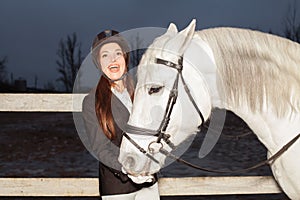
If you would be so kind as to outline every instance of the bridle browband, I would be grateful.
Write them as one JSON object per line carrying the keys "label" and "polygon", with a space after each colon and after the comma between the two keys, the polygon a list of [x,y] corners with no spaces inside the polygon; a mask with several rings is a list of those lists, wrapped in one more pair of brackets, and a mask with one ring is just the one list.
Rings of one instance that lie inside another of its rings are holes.
{"label": "bridle browband", "polygon": [[[201,126],[204,124],[205,120],[203,115],[192,96],[184,79],[182,75],[183,65],[183,56],[180,56],[177,64],[169,61],[158,58],[156,58],[155,63],[164,65],[177,70],[177,74],[171,90],[169,96],[163,119],[158,129],[156,130],[148,129],[134,126],[127,124],[126,127],[126,132],[133,134],[141,135],[156,136],[157,140],[150,143],[148,147],[149,153],[131,138],[127,133],[123,132],[123,135],[141,152],[155,162],[159,164],[158,160],[154,158],[153,154],[159,152],[179,162],[196,169],[209,172],[218,173],[232,173],[249,171],[267,164],[271,164],[280,156],[291,146],[297,141],[300,136],[300,133],[285,145],[278,151],[272,156],[268,159],[261,162],[253,166],[249,167],[245,169],[235,170],[218,170],[210,169],[198,166],[176,156],[170,152],[166,151],[163,147],[161,140],[163,140],[171,149],[175,149],[175,145],[170,141],[170,135],[165,132],[169,124],[170,118],[172,112],[178,96],[178,86],[179,78],[181,79],[184,89],[190,100],[196,110],[198,114],[201,119]],[[161,145],[158,151],[154,152],[151,147],[152,144],[159,144]]]}

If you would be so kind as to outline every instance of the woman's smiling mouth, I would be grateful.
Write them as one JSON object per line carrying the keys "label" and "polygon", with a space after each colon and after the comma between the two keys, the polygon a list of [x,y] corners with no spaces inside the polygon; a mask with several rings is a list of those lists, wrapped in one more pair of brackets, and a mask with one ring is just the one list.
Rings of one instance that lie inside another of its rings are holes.
{"label": "woman's smiling mouth", "polygon": [[115,73],[119,71],[120,69],[120,68],[119,64],[115,63],[113,63],[109,65],[108,68],[110,72]]}

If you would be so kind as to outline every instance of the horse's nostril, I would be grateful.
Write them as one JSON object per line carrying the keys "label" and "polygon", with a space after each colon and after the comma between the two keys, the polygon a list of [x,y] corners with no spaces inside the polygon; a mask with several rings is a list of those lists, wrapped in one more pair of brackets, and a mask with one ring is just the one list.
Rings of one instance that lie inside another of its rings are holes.
{"label": "horse's nostril", "polygon": [[136,161],[135,160],[133,156],[127,156],[123,164],[123,166],[127,169],[133,169],[135,166]]}

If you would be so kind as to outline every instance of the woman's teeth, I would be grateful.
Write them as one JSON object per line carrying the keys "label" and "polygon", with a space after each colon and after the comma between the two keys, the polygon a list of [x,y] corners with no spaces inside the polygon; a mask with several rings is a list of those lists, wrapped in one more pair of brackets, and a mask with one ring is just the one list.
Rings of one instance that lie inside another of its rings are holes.
{"label": "woman's teeth", "polygon": [[115,65],[114,65],[110,66],[109,65],[109,69],[114,69],[119,67]]}

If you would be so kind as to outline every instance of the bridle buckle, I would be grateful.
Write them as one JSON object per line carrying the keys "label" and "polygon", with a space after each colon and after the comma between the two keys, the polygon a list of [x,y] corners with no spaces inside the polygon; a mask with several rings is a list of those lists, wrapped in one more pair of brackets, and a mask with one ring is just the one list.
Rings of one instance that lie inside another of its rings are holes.
{"label": "bridle buckle", "polygon": [[148,145],[148,149],[149,153],[154,154],[158,153],[163,148],[163,144],[161,142],[153,141]]}

